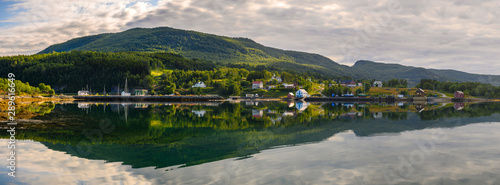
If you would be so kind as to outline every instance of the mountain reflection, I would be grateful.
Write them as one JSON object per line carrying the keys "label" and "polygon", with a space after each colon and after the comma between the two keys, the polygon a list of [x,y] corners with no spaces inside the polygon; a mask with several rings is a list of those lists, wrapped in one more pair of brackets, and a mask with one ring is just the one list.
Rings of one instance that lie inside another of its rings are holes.
{"label": "mountain reflection", "polygon": [[[41,142],[52,150],[62,151],[78,157],[118,162],[137,168],[153,166],[159,168],[179,165],[190,166],[234,157],[247,158],[265,149],[319,142],[339,133],[351,130],[359,137],[370,136],[439,127],[453,127],[475,123],[499,120],[500,104],[488,103],[466,105],[462,104],[432,104],[421,105],[399,104],[310,103],[302,102],[281,102],[199,103],[182,104],[178,103],[160,104],[136,103],[82,103],[75,104],[61,104],[50,107],[52,110],[33,118],[44,123],[44,128],[37,124],[25,124],[20,139],[29,139]],[[8,138],[4,131],[1,138]]]}

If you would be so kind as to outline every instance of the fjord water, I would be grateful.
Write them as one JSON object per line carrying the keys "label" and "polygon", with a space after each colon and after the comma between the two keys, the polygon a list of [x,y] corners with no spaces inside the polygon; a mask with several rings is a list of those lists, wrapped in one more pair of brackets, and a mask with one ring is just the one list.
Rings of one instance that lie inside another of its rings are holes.
{"label": "fjord water", "polygon": [[[59,104],[51,106],[51,110],[32,118],[33,123],[22,125],[26,129],[18,130],[18,143],[17,150],[18,170],[16,179],[7,176],[7,168],[2,168],[0,178],[2,184],[357,184],[500,184],[500,134],[500,104],[486,103],[465,105],[461,104],[408,105],[324,103],[320,104],[275,102],[257,102],[201,104],[135,104],[120,103],[94,104],[83,103],[75,104]],[[3,131],[1,143],[7,143],[7,135]],[[0,153],[8,153],[7,147],[1,147]]]}

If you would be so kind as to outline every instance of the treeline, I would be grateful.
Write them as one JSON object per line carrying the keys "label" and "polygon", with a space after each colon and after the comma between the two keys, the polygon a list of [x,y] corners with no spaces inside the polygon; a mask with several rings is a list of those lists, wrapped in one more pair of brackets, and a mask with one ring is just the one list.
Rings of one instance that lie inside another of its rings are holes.
{"label": "treeline", "polygon": [[[330,78],[317,72],[308,72],[300,73],[293,71],[284,71],[268,65],[227,64],[217,63],[201,59],[188,59],[176,54],[160,52],[123,52],[109,53],[86,51],[73,51],[57,53],[0,57],[0,74],[14,73],[19,80],[33,84],[47,83],[58,93],[75,93],[79,90],[85,89],[95,93],[116,93],[124,88],[126,78],[129,90],[136,89],[146,89],[153,93],[169,94],[174,92],[178,89],[187,89],[200,80],[210,86],[221,87],[220,92],[214,92],[226,95],[237,94],[246,86],[251,87],[251,82],[261,80],[267,82],[274,75],[281,76],[285,82],[291,82],[306,86],[308,88],[312,87],[311,83],[306,79],[323,80]],[[150,75],[153,70],[165,73],[160,76]]]}
{"label": "treeline", "polygon": [[500,87],[496,87],[492,85],[475,82],[440,82],[436,80],[426,79],[422,79],[420,83],[416,85],[418,88],[427,89],[433,89],[437,91],[452,93],[456,91],[462,91],[465,95],[476,96],[481,97],[496,98],[500,97]]}
{"label": "treeline", "polygon": [[[26,94],[30,94],[32,95],[41,93],[45,93],[53,95],[55,92],[51,87],[50,85],[45,85],[44,83],[40,83],[37,87],[31,86],[28,82],[24,83],[19,80],[14,80],[14,82],[15,86],[13,88],[15,89],[16,95]],[[4,78],[0,78],[0,89],[8,93],[9,93],[12,88],[9,85],[9,79]]]}

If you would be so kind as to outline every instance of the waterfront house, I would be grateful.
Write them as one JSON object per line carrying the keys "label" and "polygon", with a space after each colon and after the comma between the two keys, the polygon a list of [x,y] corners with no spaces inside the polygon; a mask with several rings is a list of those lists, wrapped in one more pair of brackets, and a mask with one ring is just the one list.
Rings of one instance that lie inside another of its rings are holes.
{"label": "waterfront house", "polygon": [[302,89],[300,89],[295,93],[297,98],[305,98],[309,96],[306,90]]}
{"label": "waterfront house", "polygon": [[464,98],[465,96],[463,92],[461,91],[456,91],[454,94],[454,98]]}
{"label": "waterfront house", "polygon": [[78,96],[88,96],[89,95],[89,91],[78,91]]}
{"label": "waterfront house", "polygon": [[252,84],[252,89],[263,89],[263,82],[261,81],[254,81]]}
{"label": "waterfront house", "polygon": [[131,94],[132,93],[128,93],[124,91],[122,91],[121,94],[123,96],[130,96]]}
{"label": "waterfront house", "polygon": [[194,85],[191,87],[196,88],[206,88],[206,85],[204,84],[205,83],[200,81],[198,82]]}
{"label": "waterfront house", "polygon": [[294,94],[291,92],[289,92],[287,96],[287,98],[294,98]]}
{"label": "waterfront house", "polygon": [[373,86],[376,87],[383,87],[383,82],[381,81],[374,81]]}
{"label": "waterfront house", "polygon": [[145,89],[135,89],[135,94],[134,92],[135,96],[143,96],[147,95],[148,91]]}
{"label": "waterfront house", "polygon": [[341,85],[349,87],[356,87],[357,85],[355,81],[353,80],[345,80],[341,82]]}
{"label": "waterfront house", "polygon": [[415,93],[415,96],[418,97],[425,97],[425,91],[423,89],[419,88],[418,88]]}

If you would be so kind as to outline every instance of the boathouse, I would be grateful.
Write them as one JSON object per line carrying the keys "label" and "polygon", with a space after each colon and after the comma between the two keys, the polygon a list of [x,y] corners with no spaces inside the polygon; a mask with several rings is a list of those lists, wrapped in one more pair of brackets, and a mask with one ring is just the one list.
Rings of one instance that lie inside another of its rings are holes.
{"label": "boathouse", "polygon": [[461,91],[456,91],[454,94],[454,98],[464,98],[465,96],[463,92]]}

